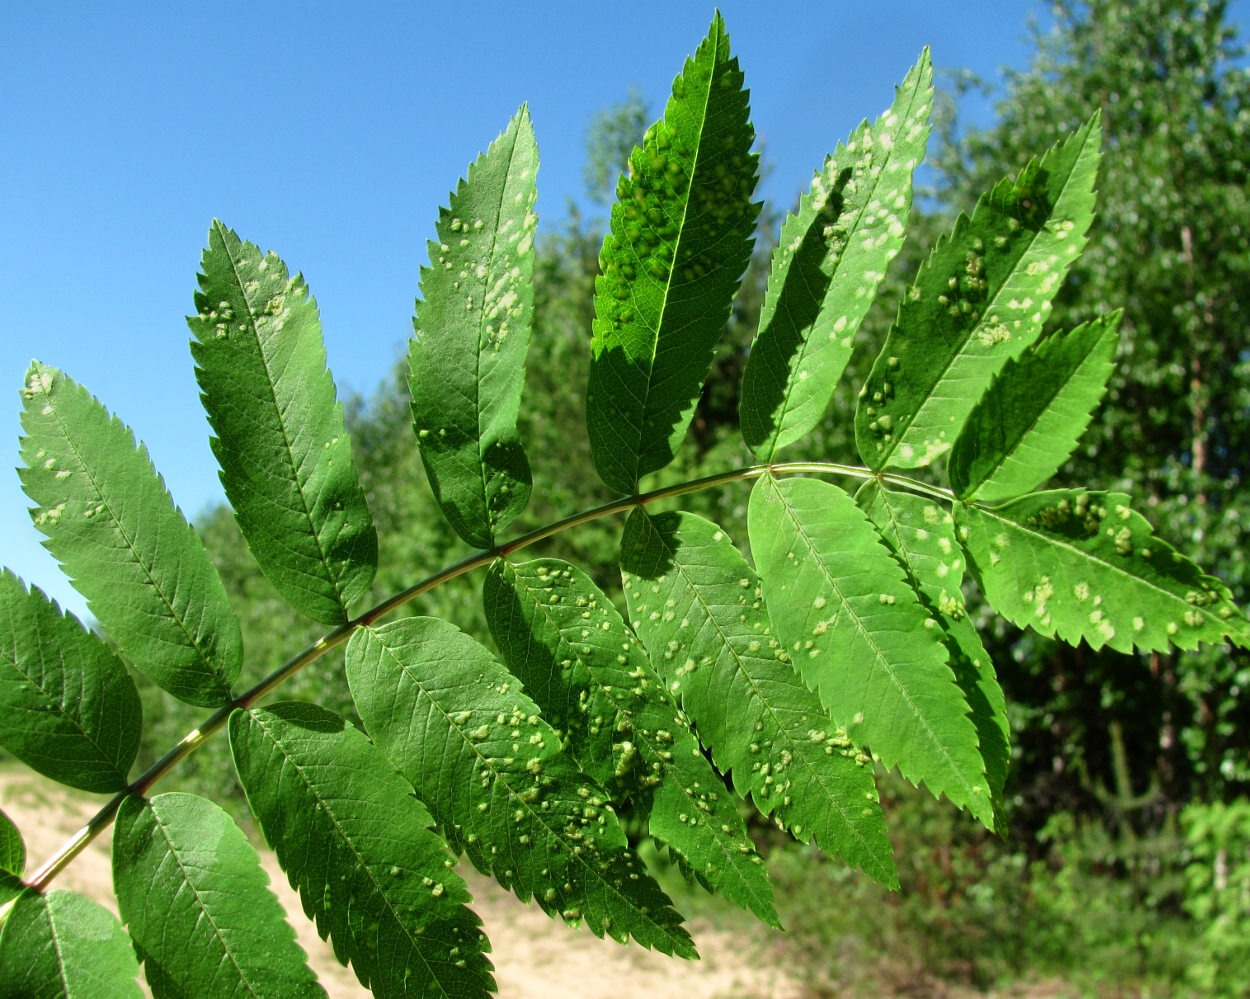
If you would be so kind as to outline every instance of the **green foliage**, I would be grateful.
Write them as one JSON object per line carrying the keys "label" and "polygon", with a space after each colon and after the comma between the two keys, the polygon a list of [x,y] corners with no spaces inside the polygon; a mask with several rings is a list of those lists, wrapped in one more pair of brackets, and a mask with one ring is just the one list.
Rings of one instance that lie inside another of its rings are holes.
{"label": "green foliage", "polygon": [[467,908],[468,894],[460,877],[450,870],[445,846],[430,830],[431,816],[411,795],[410,786],[387,766],[380,752],[350,725],[316,705],[289,702],[266,710],[235,713],[230,722],[231,745],[240,780],[264,832],[321,935],[332,941],[337,958],[353,967],[362,982],[380,996],[484,994],[494,986],[478,918]]}
{"label": "green foliage", "polygon": [[[628,519],[621,545],[625,591],[635,630],[650,648],[665,650],[656,662],[670,689],[676,692],[720,769],[730,774],[739,793],[749,794],[762,814],[771,814],[798,839],[815,843],[894,888],[898,885],[868,759],[834,723],[812,690],[803,684],[780,649],[762,604],[762,590],[754,569],[714,523],[686,512],[651,516],[639,508]],[[673,643],[685,658],[678,662]]]}
{"label": "green foliage", "polygon": [[1106,388],[1107,380],[1112,372],[1119,313],[1080,326],[1066,334],[1050,336],[1029,348],[1018,360],[1011,358],[969,415],[967,424],[954,444],[948,464],[952,488],[962,501],[976,497],[987,503],[1012,498],[1035,488],[1057,472],[1076,446]]}
{"label": "green foliage", "polygon": [[890,466],[914,468],[930,464],[949,449],[972,408],[1008,359],[1019,356],[1040,334],[1053,297],[1083,245],[1093,214],[1093,187],[1099,155],[1100,132],[1096,118],[1012,178],[1004,178],[979,200],[971,216],[960,216],[951,234],[938,242],[908,290],[896,320],[862,390],[856,413],[856,437],[861,456],[874,470]]}
{"label": "green foliage", "polygon": [[[1028,70],[1012,75],[991,127],[952,134],[939,159],[943,203],[953,209],[966,203],[1009,166],[1019,169],[1039,142],[1057,141],[1098,107],[1108,153],[1100,167],[1099,208],[1084,251],[1055,299],[1052,322],[1071,330],[1116,306],[1123,308],[1115,370],[1108,383],[1109,405],[1095,410],[1089,430],[1061,470],[1063,483],[1125,491],[1165,538],[1185,541],[1186,554],[1216,572],[1241,609],[1250,603],[1250,548],[1244,540],[1250,508],[1245,456],[1250,453],[1250,339],[1245,291],[1250,274],[1250,84],[1244,23],[1238,27],[1225,0],[1140,0],[1131,4],[1061,0],[1053,5],[1053,26],[1035,36],[1036,56]],[[1037,829],[1056,808],[1093,814],[1101,804],[1091,789],[1113,781],[1108,723],[1122,724],[1137,787],[1157,786],[1161,799],[1154,822],[1174,816],[1190,797],[1225,801],[1250,789],[1250,653],[1216,647],[1189,653],[1140,653],[1132,663],[1119,654],[1070,647],[1014,633],[990,646],[999,663],[1015,658],[1021,666],[1004,676],[1009,698],[1019,707],[1019,830]]]}
{"label": "green foliage", "polygon": [[927,51],[899,88],[893,105],[871,126],[866,122],[829,157],[795,212],[787,218],[774,253],[759,328],[743,376],[740,410],[743,436],[757,457],[770,462],[778,449],[806,437],[822,417],[853,350],[855,332],[871,304],[890,263],[902,246],[911,205],[912,173],[924,156],[932,104],[931,69]]}
{"label": "green foliage", "polygon": [[751,251],[753,229],[760,206],[753,202],[758,156],[750,151],[754,140],[743,76],[731,54],[723,23],[718,14],[708,37],[674,83],[664,118],[651,127],[630,160],[630,175],[621,177],[601,258],[603,273],[597,280],[591,366],[587,396],[587,425],[595,465],[606,484],[616,492],[633,493],[641,476],[670,464],[685,433]]}
{"label": "green foliage", "polygon": [[1207,994],[1232,997],[1242,992],[1250,973],[1250,803],[1243,799],[1229,803],[1192,803],[1182,812],[1181,819],[1187,850],[1185,908],[1201,928],[1196,957],[1188,965],[1190,980]]}
{"label": "green foliage", "polygon": [[16,576],[0,570],[0,617],[4,622],[4,643],[0,651],[0,743],[32,768],[67,785],[89,791],[110,792],[123,790],[138,749],[142,714],[138,691],[120,659],[101,639],[84,628],[73,616],[64,614],[36,587],[28,592]]}
{"label": "green foliage", "polygon": [[60,372],[35,362],[28,373],[23,398],[22,483],[35,504],[34,522],[47,535],[47,543],[119,650],[133,666],[180,699],[203,707],[225,703],[243,660],[238,627],[230,612],[225,590],[196,533],[177,510],[141,446],[136,448],[132,433],[84,389]]}
{"label": "green foliage", "polygon": [[221,478],[244,538],[263,571],[288,602],[323,625],[346,622],[349,604],[365,592],[376,568],[377,542],[366,503],[357,478],[332,379],[326,368],[318,312],[300,275],[290,280],[285,265],[273,254],[265,255],[218,222],[214,222],[203,258],[197,311],[188,323],[196,338],[191,345],[203,401],[215,434],[212,445],[221,467]]}
{"label": "green foliage", "polygon": [[113,843],[113,871],[119,909],[155,994],[318,997],[325,995],[310,971],[268,883],[255,850],[223,810],[200,796],[175,793],[152,798],[126,797],[118,811]]}
{"label": "green foliage", "polygon": [[[747,446],[766,463],[687,478],[679,447],[693,422],[700,458],[738,448],[695,417],[713,410],[703,386],[752,252],[757,164],[742,77],[719,14],[619,183],[596,286],[586,402],[586,451],[617,499],[552,518],[507,541],[499,535],[527,509],[533,476],[523,448],[527,344],[544,300],[531,307],[536,143],[524,108],[466,175],[439,216],[408,358],[409,406],[393,404],[364,452],[397,460],[357,472],[305,283],[215,222],[203,262],[192,349],[238,531],[273,585],[246,631],[280,666],[237,695],[242,633],[217,572],[125,427],[64,375],[36,364],[24,390],[23,478],[39,525],[123,658],[187,702],[216,709],[137,779],[128,779],[141,719],[108,647],[12,577],[0,579],[0,691],[26,713],[0,726],[0,739],[59,779],[116,793],[77,839],[21,884],[15,870],[1,878],[0,981],[43,994],[133,993],[134,959],[121,926],[74,896],[44,892],[60,868],[115,819],[114,872],[120,909],[154,994],[318,994],[239,828],[211,801],[181,794],[147,797],[153,785],[224,727],[246,802],[319,932],[377,996],[478,996],[495,989],[486,941],[454,864],[458,855],[563,921],[690,959],[697,953],[673,901],[647,870],[619,820],[665,849],[686,876],[775,926],[771,881],[739,810],[748,806],[891,888],[900,881],[878,801],[875,762],[1001,830],[1009,753],[1006,702],[962,594],[971,578],[1005,617],[1076,643],[1158,649],[1250,641],[1250,627],[1224,587],[1158,538],[1121,493],[1072,490],[1028,494],[1067,459],[1106,380],[1114,316],[1033,343],[1091,220],[1100,128],[1096,117],[981,199],[921,265],[863,389],[854,429],[868,468],[820,461],[778,465],[774,454],[816,432],[906,224],[912,171],[924,148],[930,99],[927,54],[907,76],[889,113],[839,147],[782,230],[740,407]],[[317,699],[259,708],[260,699],[341,647],[349,699],[327,669]],[[715,520],[689,509],[750,482],[747,559]],[[332,628],[290,659],[268,644],[283,603]],[[598,523],[593,574],[555,556],[519,562],[516,552],[544,542],[566,555]],[[397,526],[436,507],[474,553]],[[953,446],[949,488],[889,470],[927,465]],[[408,497],[423,476],[396,437],[410,417],[431,497]],[[552,316],[559,352],[576,342],[577,315]],[[427,593],[445,615],[413,617],[398,612]],[[20,837],[3,825],[5,863],[23,867]],[[466,633],[483,614],[501,657]],[[455,581],[479,569],[486,575],[480,602]],[[379,543],[368,501],[374,488],[389,550]],[[627,514],[618,550],[601,522]],[[621,579],[628,623],[608,595]],[[245,578],[237,560],[218,554],[227,576]],[[643,476],[663,471],[665,484],[641,492]]]}
{"label": "green foliage", "polygon": [[126,999],[139,999],[138,964],[126,933],[110,912],[98,904],[78,894],[59,889],[45,894],[28,888],[20,893],[7,911],[0,940],[0,982],[7,994],[35,999],[90,999],[105,995]]}
{"label": "green foliage", "polygon": [[532,313],[532,245],[537,219],[533,212],[538,154],[528,113],[523,107],[503,134],[472,167],[439,217],[438,244],[430,244],[431,265],[422,271],[421,288],[426,300],[418,302],[409,356],[409,380],[415,433],[431,484],[449,522],[471,546],[491,548],[497,534],[524,509],[530,496],[531,472],[516,427]]}

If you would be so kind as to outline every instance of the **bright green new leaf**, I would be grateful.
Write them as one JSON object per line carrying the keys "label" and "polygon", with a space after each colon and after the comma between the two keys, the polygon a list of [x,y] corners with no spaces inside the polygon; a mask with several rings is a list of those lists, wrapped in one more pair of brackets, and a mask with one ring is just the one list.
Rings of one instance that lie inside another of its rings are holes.
{"label": "bright green new leaf", "polygon": [[128,773],[138,751],[142,725],[142,711],[136,686],[117,654],[71,615],[65,614],[35,586],[28,591],[20,580],[6,570],[0,570],[0,745],[39,772],[69,786],[96,792],[115,792],[126,788]]}
{"label": "bright green new leaf", "polygon": [[1068,333],[1043,338],[1018,359],[1009,360],[969,417],[949,456],[949,475],[952,487],[960,499],[994,502],[1024,494],[1050,478],[1069,457],[1102,397],[1113,369],[1120,311],[1079,326]]}
{"label": "bright green new leaf", "polygon": [[1195,648],[1200,644],[1228,641],[1250,648],[1250,626],[1225,587],[1154,535],[1148,521],[1129,507],[1130,497],[1120,493],[1077,490],[1057,490],[1033,494],[991,509],[959,504],[954,508],[961,539],[974,566],[986,598],[997,611],[1016,624],[1075,644],[1083,639],[1095,649],[1106,646],[1121,652]]}
{"label": "bright green new leaf", "polygon": [[[688,723],[642,647],[610,601],[584,572],[561,560],[546,559],[519,564],[496,561],[483,588],[488,624],[510,670],[522,678],[546,675],[557,711],[573,704],[590,715],[583,725],[591,739],[605,731],[610,737],[606,758],[614,770],[615,782],[647,819],[649,832],[677,854],[686,870],[772,925],[778,924],[766,871],[732,799],[704,755]],[[578,756],[595,766],[595,749],[603,760],[603,747],[591,741]]]}
{"label": "bright green new leaf", "polygon": [[653,125],[631,157],[629,174],[621,177],[601,255],[602,274],[597,278],[587,409],[588,430],[594,463],[606,485],[622,493],[634,493],[640,477],[664,467],[672,460],[688,426],[751,251],[753,232],[760,205],[751,201],[756,182],[758,156],[750,151],[755,135],[749,121],[748,96],[719,13],[704,41],[676,79],[662,120]]}
{"label": "bright green new leaf", "polygon": [[926,466],[950,448],[974,405],[1009,358],[1018,356],[1038,337],[1054,296],[1084,245],[1094,206],[1094,183],[1099,156],[1100,130],[1098,116],[1028,166],[1014,179],[1006,178],[979,200],[971,217],[960,215],[952,233],[940,239],[909,289],[863,389],[854,421],[860,455],[871,468]]}
{"label": "bright green new leaf", "polygon": [[877,481],[869,481],[856,495],[857,504],[865,511],[899,561],[926,610],[945,632],[947,652],[955,677],[968,702],[977,734],[995,813],[995,830],[1006,834],[1003,789],[1010,761],[1010,735],[1005,698],[991,661],[967,612],[961,585],[965,574],[962,550],[957,540],[951,511],[920,495],[887,489]]}
{"label": "bright green new leaf", "polygon": [[760,460],[771,461],[777,450],[803,438],[820,420],[850,357],[855,335],[891,262],[901,248],[910,211],[913,169],[924,158],[932,99],[932,70],[927,50],[897,90],[893,105],[873,124],[865,122],[826,161],[794,213],[787,217],[775,248],[757,334],[744,372],[740,405],[741,428],[747,444]]}
{"label": "bright green new leaf", "polygon": [[485,648],[447,622],[431,618],[409,618],[355,632],[347,646],[347,672],[352,694],[368,733],[432,811],[446,840],[524,900],[535,898],[545,911],[622,941],[628,937],[667,953],[695,957],[694,947],[666,897],[629,849],[604,789],[579,772],[572,759],[561,752],[560,736],[539,717],[539,708]]}
{"label": "bright green new leaf", "polygon": [[814,840],[821,849],[861,869],[890,888],[899,886],[869,761],[831,721],[816,695],[804,684],[771,631],[756,573],[717,525],[689,513],[671,513],[652,517],[640,508],[631,514],[621,543],[621,562],[626,596],[634,628],[651,650],[666,682],[676,692],[720,768],[730,773],[738,793],[751,796],[763,814],[771,814],[801,841]]}
{"label": "bright green new leaf", "polygon": [[25,845],[19,831],[7,814],[0,810],[0,870],[20,877],[24,873],[26,854]]}
{"label": "bright green new leaf", "polygon": [[429,829],[431,817],[383,756],[358,730],[331,712],[311,704],[289,702],[263,710],[234,713],[230,721],[231,748],[248,801],[278,859],[322,937],[330,940],[339,961],[351,964],[361,982],[380,999],[422,997],[484,998],[495,989],[486,941],[462,880],[454,871],[444,843]]}
{"label": "bright green new leaf", "polygon": [[458,534],[476,548],[491,548],[497,535],[527,506],[531,488],[531,471],[516,429],[532,318],[537,149],[528,110],[523,106],[506,129],[471,167],[438,217],[437,241],[429,244],[430,265],[421,269],[421,289],[408,356],[409,382],[414,427],[427,475],[445,515]]}
{"label": "bright green new leaf", "polygon": [[138,963],[126,934],[114,916],[97,903],[75,893],[59,890],[44,895],[28,889],[20,893],[0,928],[0,995],[23,999],[140,999]]}
{"label": "bright green new leaf", "polygon": [[216,220],[210,230],[195,300],[198,315],[187,319],[195,338],[191,346],[204,405],[215,435],[211,442],[221,468],[221,479],[244,537],[266,577],[292,606],[325,625],[347,621],[349,604],[367,590],[377,565],[377,539],[352,458],[341,409],[326,361],[317,306],[300,274],[291,279],[284,263],[273,253],[265,254]]}
{"label": "bright green new leaf", "polygon": [[821,481],[803,478],[780,480],[764,475],[752,491],[748,513],[749,534],[766,604],[778,638],[809,687],[816,691],[831,716],[857,746],[868,745],[873,754],[917,786],[924,783],[991,826],[993,819],[991,799],[968,705],[950,667],[940,634],[870,521],[842,489]]}
{"label": "bright green new leaf", "polygon": [[218,805],[195,795],[171,792],[149,800],[129,795],[119,807],[113,841],[113,877],[119,905],[155,998],[193,996],[199,999],[242,996],[281,999],[326,996],[306,962],[255,851],[242,831]]}
{"label": "bright green new leaf", "polygon": [[241,636],[219,576],[197,534],[178,511],[142,446],[136,447],[132,432],[82,387],[57,370],[35,362],[29,370],[23,395],[22,484],[27,494],[37,505],[33,522],[47,537],[46,545],[61,564],[124,656],[138,669],[179,699],[202,706],[218,706],[230,700],[230,686],[241,668]]}

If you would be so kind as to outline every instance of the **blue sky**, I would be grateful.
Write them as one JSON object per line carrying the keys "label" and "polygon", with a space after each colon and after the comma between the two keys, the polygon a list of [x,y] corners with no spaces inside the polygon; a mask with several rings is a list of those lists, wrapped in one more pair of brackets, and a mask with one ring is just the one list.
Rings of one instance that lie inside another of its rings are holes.
{"label": "blue sky", "polygon": [[[659,113],[673,77],[706,32],[714,5],[670,0],[607,4],[547,1],[531,3],[22,4],[7,10],[0,75],[0,375],[9,386],[0,399],[0,562],[77,612],[84,606],[38,542],[17,477],[20,385],[32,357],[61,368],[90,389],[143,439],[179,506],[192,518],[222,496],[186,343],[197,265],[209,223],[215,216],[303,272],[320,306],[329,362],[341,392],[369,392],[397,359],[408,334],[418,273],[440,204],[472,158],[492,140],[523,101],[528,101],[540,145],[539,227],[557,225],[569,199],[582,197],[583,137],[595,111],[637,88]],[[1000,67],[1027,64],[1029,17],[1046,18],[1046,5],[1030,0],[983,2],[768,3],[722,0],[720,7],[752,92],[753,118],[773,168],[764,193],[787,206],[825,156],[863,117],[877,115],[926,43],[939,70],[967,68],[998,81]],[[965,109],[984,119],[984,104]]]}

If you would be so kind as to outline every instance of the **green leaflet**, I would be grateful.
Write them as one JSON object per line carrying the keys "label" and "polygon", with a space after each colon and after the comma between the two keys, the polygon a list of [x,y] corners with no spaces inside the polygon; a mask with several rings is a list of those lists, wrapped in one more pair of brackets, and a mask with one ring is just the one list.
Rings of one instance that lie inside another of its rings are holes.
{"label": "green leaflet", "polygon": [[817,696],[804,685],[773,635],[761,602],[758,576],[717,525],[687,512],[652,516],[637,508],[627,522],[620,551],[625,593],[634,627],[659,664],[665,680],[676,691],[720,768],[730,773],[737,791],[751,796],[763,814],[772,814],[801,841],[813,839],[827,854],[839,856],[887,886],[898,888],[898,880],[869,762],[830,721]]}
{"label": "green leaflet", "polygon": [[7,903],[18,897],[26,889],[21,879],[25,868],[26,856],[26,848],[20,832],[7,814],[0,810],[0,932],[7,917]]}
{"label": "green leaflet", "polygon": [[289,702],[263,710],[233,713],[230,722],[231,746],[241,782],[267,839],[323,938],[330,938],[339,961],[351,964],[361,982],[378,997],[479,997],[494,992],[495,986],[478,917],[467,906],[469,896],[442,842],[430,829],[430,816],[381,754],[361,733],[337,716],[315,705]]}
{"label": "green leaflet", "polygon": [[545,559],[519,564],[497,561],[492,567],[483,591],[490,630],[511,671],[525,682],[530,676],[559,678],[547,685],[557,710],[581,704],[590,716],[586,729],[592,740],[605,731],[614,740],[605,748],[592,742],[577,756],[595,766],[595,755],[614,764],[615,776],[637,808],[647,816],[649,832],[677,854],[688,871],[773,926],[778,924],[767,873],[732,799],[707,760],[675,701],[612,603],[581,570],[561,560]]}
{"label": "green leaflet", "polygon": [[748,97],[721,18],[717,13],[705,40],[676,79],[662,120],[653,125],[631,157],[629,176],[622,176],[601,255],[602,274],[596,280],[591,366],[587,398],[587,425],[594,463],[605,484],[620,493],[634,493],[640,477],[664,467],[672,460],[688,426],[751,251],[753,232],[760,205],[752,202],[758,157],[750,151],[755,135],[749,121]]}
{"label": "green leaflet", "polygon": [[257,856],[244,834],[218,805],[188,793],[169,793],[148,800],[129,795],[122,803],[117,816],[113,844],[113,876],[120,909],[155,997],[232,997],[238,995],[292,999],[327,996],[309,968]]}
{"label": "green leaflet", "polygon": [[979,200],[970,218],[961,214],[951,234],[939,240],[911,286],[862,391],[855,418],[856,441],[863,460],[875,470],[890,466],[910,468],[929,464],[952,445],[971,409],[1008,358],[1016,357],[1036,339],[1067,270],[1083,248],[1094,205],[1094,182],[1099,156],[1100,128],[1098,116],[1024,169],[1015,180],[1007,177]]}
{"label": "green leaflet", "polygon": [[347,672],[352,694],[367,731],[397,769],[407,777],[453,847],[466,851],[472,863],[526,900],[533,896],[544,910],[574,923],[582,921],[597,935],[624,941],[629,936],[662,952],[693,958],[695,950],[670,902],[631,853],[604,791],[562,754],[559,736],[539,717],[538,708],[520,689],[520,684],[483,647],[449,623],[431,618],[411,618],[357,631],[347,645]]}
{"label": "green leaflet", "polygon": [[794,213],[787,217],[775,248],[759,328],[744,371],[740,407],[741,426],[745,441],[760,460],[772,461],[777,450],[803,438],[820,420],[850,357],[856,333],[893,258],[902,246],[910,209],[913,169],[924,158],[932,99],[932,70],[927,49],[897,90],[893,105],[871,126],[865,121],[826,161]]}
{"label": "green leaflet", "polygon": [[22,999],[138,999],[142,996],[137,980],[139,968],[128,937],[114,916],[100,905],[80,895],[59,889],[44,895],[28,889],[21,892],[0,928],[0,984],[4,996]]}
{"label": "green leaflet", "polygon": [[[582,585],[581,575],[566,563],[551,558],[518,564],[500,559],[493,562],[483,583],[483,607],[488,628],[507,669],[517,677],[582,770],[620,799],[613,785],[634,772],[635,749],[629,731],[617,731],[618,702],[631,693],[624,687],[613,687],[596,676],[601,662],[627,663],[633,640],[596,627],[607,602],[593,584]],[[642,692],[650,682],[645,675],[628,681]]]}
{"label": "green leaflet", "polygon": [[24,873],[26,854],[25,845],[19,831],[7,814],[0,810],[0,870],[20,877]]}
{"label": "green leaflet", "polygon": [[970,415],[951,452],[948,466],[951,486],[961,499],[994,502],[1027,493],[1052,476],[1070,455],[1102,397],[1112,370],[1121,313],[1117,312],[1039,341],[1018,359],[1009,360]]}
{"label": "green leaflet", "polygon": [[179,699],[202,707],[225,704],[242,662],[241,637],[219,576],[199,538],[174,505],[142,446],[136,447],[132,433],[83,388],[57,370],[35,362],[29,370],[23,395],[22,484],[35,504],[34,523],[49,539],[44,543],[57,558],[123,655],[138,669]]}
{"label": "green leaflet", "polygon": [[855,745],[869,745],[873,755],[916,785],[927,784],[934,794],[943,794],[989,826],[993,823],[992,804],[968,706],[949,665],[939,630],[930,630],[929,617],[870,521],[845,492],[829,483],[800,478],[779,481],[764,475],[752,491],[748,513],[749,534],[766,604],[777,635],[809,687],[817,692],[835,724],[842,725]]}
{"label": "green leaflet", "polygon": [[1129,507],[1130,497],[1121,493],[1078,490],[1057,490],[1033,494],[989,510],[959,503],[954,510],[961,537],[986,596],[995,609],[1016,624],[1075,644],[1083,639],[1096,649],[1105,645],[1120,652],[1164,650],[1171,646],[1186,649],[1226,640],[1250,648],[1250,627],[1225,587],[1155,536],[1147,520]]}
{"label": "green leaflet", "polygon": [[951,512],[916,494],[891,491],[876,481],[869,481],[856,495],[857,504],[865,511],[896,556],[932,621],[942,626],[951,667],[969,705],[985,767],[995,818],[995,831],[1006,834],[1003,789],[1010,761],[1010,731],[1006,711],[1006,701],[989,656],[967,613],[961,585],[964,577],[963,559]]}
{"label": "green leaflet", "polygon": [[0,570],[0,745],[39,772],[69,786],[96,792],[115,792],[126,788],[128,772],[139,749],[142,714],[138,692],[123,663],[101,639],[87,630],[72,615],[65,614],[37,588],[27,590],[19,579],[6,570]]}
{"label": "green leaflet", "polygon": [[504,131],[472,166],[439,216],[436,243],[429,243],[430,266],[421,269],[421,287],[408,358],[413,420],[422,458],[436,496],[451,525],[464,540],[479,549],[494,546],[496,536],[527,506],[531,488],[531,472],[517,430],[533,306],[533,241],[537,219],[533,211],[538,154],[528,110],[523,106]]}
{"label": "green leaflet", "polygon": [[324,625],[346,622],[349,604],[367,591],[377,565],[377,539],[356,471],[332,377],[327,369],[318,311],[300,274],[290,279],[285,264],[215,221],[210,229],[195,301],[198,314],[187,321],[196,338],[191,345],[204,405],[215,435],[211,442],[221,468],[221,479],[244,537],[266,577],[292,606]]}

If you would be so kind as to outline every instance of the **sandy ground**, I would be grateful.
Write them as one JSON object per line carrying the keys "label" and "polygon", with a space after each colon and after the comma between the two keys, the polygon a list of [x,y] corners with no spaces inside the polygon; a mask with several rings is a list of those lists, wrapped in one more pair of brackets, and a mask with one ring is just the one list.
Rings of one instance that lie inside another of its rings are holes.
{"label": "sandy ground", "polygon": [[[694,919],[688,927],[703,958],[693,963],[660,955],[635,945],[623,946],[555,923],[535,906],[526,906],[475,871],[462,869],[490,942],[502,999],[613,999],[624,996],[693,999],[800,999],[804,989],[781,968],[777,934],[760,925],[757,935],[746,936]],[[0,806],[18,826],[27,844],[28,871],[32,871],[85,823],[98,806],[94,800],[64,796],[55,784],[14,766],[0,767]],[[274,888],[286,909],[315,971],[332,999],[355,999],[368,996],[351,971],[342,967],[302,913],[299,901],[270,853],[262,856]],[[57,879],[54,886],[78,891],[117,911],[111,888],[108,835],[96,840]]]}

